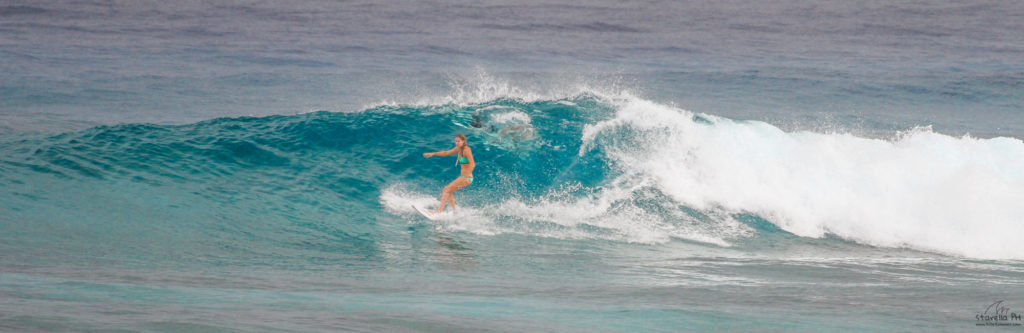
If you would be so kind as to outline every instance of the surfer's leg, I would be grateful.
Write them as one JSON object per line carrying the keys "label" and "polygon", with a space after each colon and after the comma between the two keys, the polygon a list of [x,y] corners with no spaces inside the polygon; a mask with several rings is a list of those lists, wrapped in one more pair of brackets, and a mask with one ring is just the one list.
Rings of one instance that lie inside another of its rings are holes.
{"label": "surfer's leg", "polygon": [[450,204],[453,211],[455,210],[455,202],[454,198],[453,193],[469,185],[469,181],[464,177],[459,177],[454,180],[443,189],[442,200],[437,212],[443,212],[444,208],[446,204]]}
{"label": "surfer's leg", "polygon": [[455,191],[451,183],[449,185],[443,188],[441,203],[436,213],[440,213],[444,211],[446,205],[451,203],[454,210],[453,197],[452,193]]}
{"label": "surfer's leg", "polygon": [[453,200],[452,194],[455,190],[453,184],[454,186],[455,181],[454,181],[443,188],[442,193],[441,200],[440,204],[435,212],[439,213],[443,212],[445,207],[449,202]]}
{"label": "surfer's leg", "polygon": [[443,191],[441,196],[440,203],[437,209],[432,212],[436,213],[440,213],[443,212],[444,207],[445,207],[450,199],[450,195],[447,191]]}

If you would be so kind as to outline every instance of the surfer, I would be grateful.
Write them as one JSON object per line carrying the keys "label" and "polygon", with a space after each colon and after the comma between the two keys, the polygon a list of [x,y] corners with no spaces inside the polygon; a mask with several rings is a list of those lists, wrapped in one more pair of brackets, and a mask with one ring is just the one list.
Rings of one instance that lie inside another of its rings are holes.
{"label": "surfer", "polygon": [[475,167],[475,161],[473,157],[471,148],[466,144],[466,136],[462,134],[457,134],[454,140],[455,146],[453,149],[447,151],[423,153],[423,156],[428,158],[434,156],[449,156],[455,154],[459,155],[455,163],[461,167],[460,176],[443,188],[439,208],[432,212],[436,213],[440,213],[444,211],[446,204],[450,204],[453,211],[455,210],[455,202],[453,193],[470,185],[473,180],[472,172]]}

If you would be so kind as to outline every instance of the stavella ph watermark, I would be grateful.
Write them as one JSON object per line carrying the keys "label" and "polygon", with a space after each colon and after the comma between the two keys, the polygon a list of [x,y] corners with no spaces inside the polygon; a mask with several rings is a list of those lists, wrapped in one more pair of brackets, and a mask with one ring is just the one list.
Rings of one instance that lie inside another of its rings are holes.
{"label": "stavella ph watermark", "polygon": [[985,308],[983,312],[978,313],[975,317],[977,326],[1022,326],[1022,313],[1012,312],[1009,307],[1004,305],[1004,300],[998,300]]}

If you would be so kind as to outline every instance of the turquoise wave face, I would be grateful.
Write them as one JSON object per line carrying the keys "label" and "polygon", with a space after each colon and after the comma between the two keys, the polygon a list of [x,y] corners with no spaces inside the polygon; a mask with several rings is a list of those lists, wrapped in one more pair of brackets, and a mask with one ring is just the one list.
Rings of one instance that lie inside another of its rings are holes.
{"label": "turquoise wave face", "polygon": [[475,205],[496,204],[514,197],[535,197],[569,182],[592,187],[603,182],[610,170],[599,150],[578,157],[579,137],[585,123],[611,115],[611,108],[586,95],[572,100],[529,102],[503,99],[471,106],[379,107],[356,113],[316,112],[302,115],[255,118],[226,118],[179,126],[132,124],[100,127],[49,137],[5,143],[0,164],[4,218],[4,241],[23,257],[60,259],[67,256],[85,259],[145,263],[153,260],[178,263],[247,261],[251,258],[313,258],[312,262],[358,262],[379,254],[375,244],[400,230],[408,218],[384,213],[380,200],[382,191],[397,183],[432,197],[459,172],[447,158],[423,159],[422,152],[450,149],[455,133],[466,133],[479,164],[475,172],[478,181],[459,198]]}

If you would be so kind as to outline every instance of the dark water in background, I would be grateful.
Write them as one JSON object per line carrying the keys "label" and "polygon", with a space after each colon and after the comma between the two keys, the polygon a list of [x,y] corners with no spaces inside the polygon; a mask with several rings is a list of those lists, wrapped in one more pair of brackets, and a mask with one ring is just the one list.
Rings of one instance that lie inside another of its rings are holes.
{"label": "dark water in background", "polygon": [[[490,329],[517,331],[953,331],[997,329],[976,318],[997,300],[1017,314],[1024,305],[1020,202],[1024,199],[1024,36],[1024,6],[1011,2],[773,2],[592,2],[585,5],[539,2],[318,2],[287,3],[0,1],[0,299],[0,331],[140,330],[145,331],[437,331]],[[454,132],[468,135],[479,164],[474,185],[458,194],[460,213],[434,223],[420,219],[409,206],[434,202],[437,190],[456,175],[450,159],[423,159],[419,153],[447,148]]]}
{"label": "dark water in background", "polygon": [[934,2],[888,1],[851,3],[843,1],[715,2],[590,2],[580,5],[546,2],[309,1],[287,3],[180,1],[171,3],[75,1],[5,2],[0,10],[3,61],[0,115],[4,132],[54,132],[120,122],[186,123],[225,116],[291,114],[318,110],[358,111],[382,101],[408,102],[451,94],[452,81],[478,86],[480,70],[524,89],[546,91],[577,84],[630,90],[659,102],[673,102],[686,109],[741,119],[767,120],[790,129],[823,126],[863,129],[904,129],[923,124],[945,132],[1020,136],[1024,47],[1024,5],[1006,1]]}

